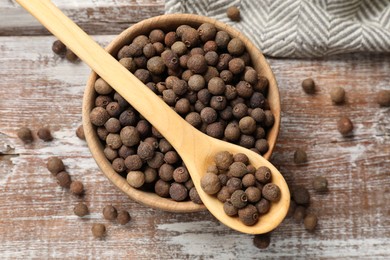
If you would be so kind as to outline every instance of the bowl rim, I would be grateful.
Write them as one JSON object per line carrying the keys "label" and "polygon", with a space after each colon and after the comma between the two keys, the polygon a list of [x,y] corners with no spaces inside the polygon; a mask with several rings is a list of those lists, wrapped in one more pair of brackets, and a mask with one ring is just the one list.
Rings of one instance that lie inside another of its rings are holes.
{"label": "bowl rim", "polygon": [[[270,157],[275,147],[280,128],[281,106],[279,92],[275,77],[270,67],[265,58],[258,48],[243,34],[229,25],[211,18],[192,14],[168,14],[154,17],[138,22],[122,32],[109,43],[105,50],[114,56],[124,44],[128,44],[137,36],[144,33],[149,32],[153,29],[160,29],[167,30],[170,28],[177,28],[179,25],[186,24],[196,27],[203,23],[210,23],[216,26],[217,29],[226,31],[232,37],[238,37],[243,41],[250,56],[254,67],[260,75],[267,75],[269,83],[269,89],[267,99],[272,101],[270,107],[275,119],[274,125],[268,133],[267,138],[269,145],[269,150],[263,156],[267,161]],[[196,204],[191,201],[177,202],[167,198],[163,198],[152,192],[147,192],[131,187],[126,180],[113,170],[110,163],[103,154],[103,146],[89,118],[89,113],[93,107],[95,94],[93,85],[98,76],[93,70],[88,79],[85,89],[83,99],[82,110],[83,126],[87,143],[93,157],[103,174],[116,186],[132,199],[137,202],[150,207],[166,211],[182,213],[202,211],[206,209],[205,205]]]}

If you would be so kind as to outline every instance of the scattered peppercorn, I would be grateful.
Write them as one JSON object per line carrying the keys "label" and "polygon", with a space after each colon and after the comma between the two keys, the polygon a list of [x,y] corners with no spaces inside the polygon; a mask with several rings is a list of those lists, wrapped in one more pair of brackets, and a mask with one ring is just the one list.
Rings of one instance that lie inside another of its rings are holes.
{"label": "scattered peppercorn", "polygon": [[306,208],[302,206],[297,206],[294,212],[294,215],[293,216],[295,221],[298,222],[302,222],[306,215]]}
{"label": "scattered peppercorn", "polygon": [[310,232],[314,231],[315,227],[316,228],[318,221],[318,219],[316,215],[312,213],[309,213],[304,219],[304,223],[305,229],[309,231]]}
{"label": "scattered peppercorn", "polygon": [[337,126],[338,130],[343,136],[347,136],[351,134],[353,130],[353,124],[351,120],[347,117],[341,117],[337,123]]}
{"label": "scattered peppercorn", "polygon": [[378,91],[376,99],[378,104],[383,107],[389,107],[390,105],[390,90],[382,90]]}
{"label": "scattered peppercorn", "polygon": [[345,92],[344,88],[340,87],[334,87],[330,92],[330,96],[332,101],[336,104],[340,104],[344,102],[345,98]]}
{"label": "scattered peppercorn", "polygon": [[101,238],[105,236],[106,232],[106,228],[104,224],[98,223],[94,223],[92,226],[91,230],[94,237],[99,238]]}
{"label": "scattered peppercorn", "polygon": [[226,12],[229,19],[231,19],[233,21],[240,21],[241,17],[240,19],[240,13],[239,9],[235,6],[232,6],[228,8]]}
{"label": "scattered peppercorn", "polygon": [[297,204],[304,205],[308,205],[310,202],[310,195],[308,191],[305,187],[301,186],[298,186],[293,189],[292,190],[292,197]]}
{"label": "scattered peppercorn", "polygon": [[71,177],[67,172],[64,171],[60,171],[56,176],[57,181],[58,185],[64,188],[70,188],[71,182],[72,184]]}
{"label": "scattered peppercorn", "polygon": [[118,215],[117,209],[113,206],[112,205],[108,205],[103,208],[103,215],[105,219],[110,220],[111,220],[111,221],[116,219]]}
{"label": "scattered peppercorn", "polygon": [[83,194],[84,192],[84,188],[83,184],[79,181],[72,181],[70,185],[70,189],[71,193],[73,193],[75,195],[79,195],[79,196]]}
{"label": "scattered peppercorn", "polygon": [[128,211],[123,210],[119,210],[117,216],[117,222],[121,225],[126,225],[131,219],[131,217],[129,213],[128,212]]}
{"label": "scattered peppercorn", "polygon": [[50,129],[46,127],[43,127],[38,130],[37,135],[41,140],[46,141],[52,141],[53,139],[52,135],[51,134]]}
{"label": "scattered peppercorn", "polygon": [[53,175],[57,175],[59,172],[64,171],[65,168],[63,162],[60,158],[56,157],[50,157],[47,162],[47,168]]}
{"label": "scattered peppercorn", "polygon": [[313,79],[312,78],[308,78],[302,81],[302,87],[305,93],[310,94],[314,94],[315,90],[315,83]]}
{"label": "scattered peppercorn", "polygon": [[85,140],[85,135],[84,130],[82,125],[80,125],[76,130],[76,135],[79,139],[84,140]]}
{"label": "scattered peppercorn", "polygon": [[74,214],[80,217],[83,217],[89,214],[89,210],[87,206],[87,205],[81,202],[79,203],[75,206],[73,210]]}
{"label": "scattered peppercorn", "polygon": [[78,61],[79,60],[77,55],[72,51],[69,49],[67,49],[66,52],[65,57],[68,61],[73,62],[73,63]]}
{"label": "scattered peppercorn", "polygon": [[33,139],[32,133],[30,129],[26,127],[20,127],[22,128],[18,129],[17,134],[18,138],[22,140],[25,143],[30,143],[34,140]]}
{"label": "scattered peppercorn", "polygon": [[67,48],[60,40],[57,40],[53,42],[52,46],[52,50],[55,54],[60,55],[65,55]]}
{"label": "scattered peppercorn", "polygon": [[328,190],[328,182],[326,178],[321,176],[318,176],[313,179],[312,184],[314,190],[319,192],[323,192]]}
{"label": "scattered peppercorn", "polygon": [[307,156],[306,152],[302,149],[301,148],[297,148],[294,153],[294,161],[296,164],[300,164],[308,162],[307,161]]}
{"label": "scattered peppercorn", "polygon": [[256,235],[254,236],[253,243],[257,248],[261,249],[265,249],[269,246],[271,239],[271,237],[269,233],[265,233],[267,234],[262,234]]}

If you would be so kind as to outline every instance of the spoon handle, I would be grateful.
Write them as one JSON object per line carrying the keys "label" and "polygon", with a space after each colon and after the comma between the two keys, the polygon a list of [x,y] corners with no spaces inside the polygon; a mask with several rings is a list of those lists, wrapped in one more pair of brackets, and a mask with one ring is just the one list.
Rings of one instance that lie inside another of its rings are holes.
{"label": "spoon handle", "polygon": [[159,131],[165,134],[164,136],[177,150],[194,151],[195,145],[195,141],[189,141],[199,138],[197,132],[183,119],[174,112],[171,108],[125,68],[113,57],[101,47],[88,35],[48,0],[16,0],[19,4],[34,16],[42,24],[78,56],[82,60],[110,85],[137,110]]}

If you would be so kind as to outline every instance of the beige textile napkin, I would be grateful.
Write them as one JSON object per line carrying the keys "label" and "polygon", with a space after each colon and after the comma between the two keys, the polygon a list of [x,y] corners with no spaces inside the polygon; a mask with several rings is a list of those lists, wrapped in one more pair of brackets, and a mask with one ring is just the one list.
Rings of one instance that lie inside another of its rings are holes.
{"label": "beige textile napkin", "polygon": [[[318,57],[343,53],[358,52],[390,52],[390,0],[166,0],[165,8],[167,13],[192,13],[206,16],[217,19],[231,25],[242,32],[248,37],[267,55],[277,57]],[[231,22],[226,15],[226,9],[230,6],[236,6],[240,9],[241,17],[241,22]]]}

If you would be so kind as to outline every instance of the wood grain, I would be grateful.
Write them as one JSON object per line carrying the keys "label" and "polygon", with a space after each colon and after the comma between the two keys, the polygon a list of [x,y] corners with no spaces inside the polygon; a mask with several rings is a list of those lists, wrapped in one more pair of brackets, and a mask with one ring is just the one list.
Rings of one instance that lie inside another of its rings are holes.
{"label": "wood grain", "polygon": [[[376,91],[390,88],[390,56],[381,54],[373,55],[348,55],[315,60],[268,59],[278,81],[282,102],[282,127],[272,159],[291,185],[310,185],[313,176],[326,176],[329,181],[329,192],[322,194],[309,190],[312,197],[310,210],[319,215],[319,227],[314,233],[307,233],[301,225],[288,218],[273,234],[270,247],[264,251],[254,248],[251,236],[237,233],[220,224],[207,212],[184,214],[169,213],[151,209],[133,202],[113,186],[98,169],[85,143],[77,138],[74,133],[81,120],[82,93],[90,70],[83,63],[73,64],[51,53],[51,44],[54,38],[50,36],[22,37],[1,37],[0,48],[0,231],[0,256],[4,259],[92,258],[173,259],[248,259],[263,258],[338,259],[343,258],[388,259],[390,242],[390,112],[390,108],[380,108],[375,102]],[[63,158],[68,172],[86,185],[86,195],[80,199],[59,187],[45,167],[46,159],[54,154]],[[26,125],[36,132],[40,126],[47,125],[52,129],[54,140],[48,143],[38,140],[30,145],[23,145],[16,137],[16,129]],[[130,211],[133,219],[127,226],[122,226],[102,219],[101,210],[108,203]],[[342,115],[348,115],[355,125],[354,136],[342,138],[336,130],[336,121]],[[332,86],[343,86],[347,92],[347,103],[341,106],[332,105],[328,93]],[[95,221],[107,224],[108,234],[104,240],[93,239],[89,230]],[[72,210],[76,202],[83,200],[90,206],[91,215],[81,219],[73,215]],[[306,95],[299,86],[305,77],[314,77],[318,92],[312,96]],[[293,152],[299,146],[308,152],[308,163],[300,166],[293,164]],[[113,36],[94,36],[103,46],[112,40]]]}
{"label": "wood grain", "polygon": [[[80,0],[76,1],[58,0],[51,1],[58,6],[64,13],[74,21],[89,34],[115,34],[119,33],[133,24],[147,18],[164,14],[164,0]],[[0,2],[0,36],[45,35],[51,34],[28,13],[13,0],[4,0]]]}

